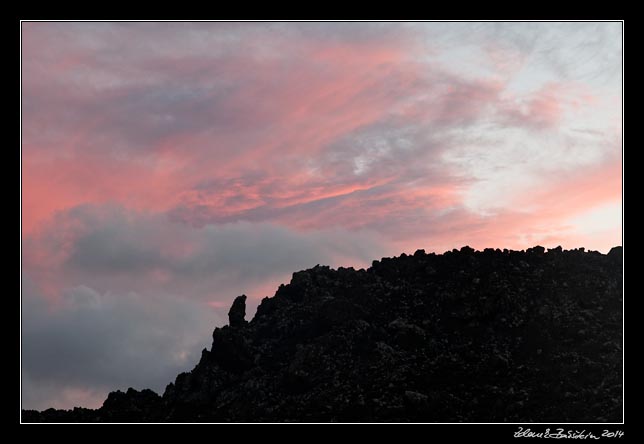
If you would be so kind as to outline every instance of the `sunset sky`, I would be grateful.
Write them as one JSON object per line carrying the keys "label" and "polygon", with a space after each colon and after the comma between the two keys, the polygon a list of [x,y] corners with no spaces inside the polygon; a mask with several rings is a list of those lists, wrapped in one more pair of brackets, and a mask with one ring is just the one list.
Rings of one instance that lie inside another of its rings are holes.
{"label": "sunset sky", "polygon": [[290,281],[291,272],[319,265],[366,267],[374,259],[422,249],[439,253],[464,246],[523,249],[536,245],[606,251],[622,242],[622,22],[521,23],[437,22],[414,23],[24,22],[22,26],[22,370],[23,408],[99,407],[110,390],[149,387],[161,393],[175,375],[196,365],[202,348],[210,346],[212,329],[227,322],[226,314],[235,295],[248,294],[248,320],[262,297],[273,295],[279,283]]}

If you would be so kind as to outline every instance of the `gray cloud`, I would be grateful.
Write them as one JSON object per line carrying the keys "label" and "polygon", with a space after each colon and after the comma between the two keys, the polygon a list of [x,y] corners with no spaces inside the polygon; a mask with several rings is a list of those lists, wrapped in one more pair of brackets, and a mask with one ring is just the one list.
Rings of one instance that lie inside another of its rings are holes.
{"label": "gray cloud", "polygon": [[619,80],[622,60],[622,39],[623,25],[619,22],[492,22],[488,23],[435,23],[428,26],[418,26],[417,30],[425,34],[430,48],[437,46],[444,51],[469,49],[483,49],[497,52],[486,54],[498,62],[502,62],[504,67],[511,66],[515,62],[528,63],[532,70],[549,70],[556,78],[600,82]]}
{"label": "gray cloud", "polygon": [[[22,346],[23,408],[46,408],[61,402],[85,401],[77,395],[89,391],[94,393],[98,401],[110,390],[125,389],[131,386],[140,389],[148,387],[161,392],[177,373],[188,370],[197,362],[201,348],[209,345],[209,333],[220,318],[211,310],[206,310],[194,301],[163,296],[145,297],[134,293],[126,294],[100,293],[90,287],[82,285],[66,289],[60,301],[52,306],[45,301],[27,275],[23,279],[22,312]],[[69,392],[77,394],[69,399]]]}
{"label": "gray cloud", "polygon": [[353,257],[358,261],[367,260],[383,250],[383,246],[373,234],[338,229],[300,232],[269,223],[256,223],[244,222],[205,226],[196,230],[186,224],[174,222],[164,215],[131,211],[119,206],[100,206],[84,205],[59,215],[45,236],[54,248],[68,242],[68,254],[63,265],[70,272],[138,275],[142,272],[158,269],[187,278],[206,278],[219,275],[224,276],[238,275],[247,279],[262,279],[274,274],[315,265],[317,263],[333,264],[338,256]]}

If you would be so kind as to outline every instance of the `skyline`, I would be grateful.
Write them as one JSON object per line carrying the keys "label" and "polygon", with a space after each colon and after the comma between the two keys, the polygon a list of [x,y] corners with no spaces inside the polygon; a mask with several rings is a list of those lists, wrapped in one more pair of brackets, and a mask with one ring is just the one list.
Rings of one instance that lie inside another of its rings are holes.
{"label": "skyline", "polygon": [[96,406],[110,390],[151,383],[161,392],[173,375],[194,365],[214,326],[224,324],[232,298],[243,293],[249,295],[250,319],[257,304],[295,271],[317,265],[367,267],[373,259],[423,249],[439,253],[464,246],[523,249],[535,246],[608,250],[622,241],[622,23],[615,22],[584,23],[315,22],[191,23],[28,22],[22,24],[22,82],[23,408]]}

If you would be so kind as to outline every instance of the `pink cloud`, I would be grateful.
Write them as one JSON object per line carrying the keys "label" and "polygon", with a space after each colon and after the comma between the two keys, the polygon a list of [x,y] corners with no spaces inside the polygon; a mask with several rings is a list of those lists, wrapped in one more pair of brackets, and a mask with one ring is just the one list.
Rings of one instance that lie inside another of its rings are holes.
{"label": "pink cloud", "polygon": [[[109,128],[121,119],[122,110],[109,104],[130,101],[130,87],[100,91],[72,93],[67,101],[73,110],[75,96],[79,109],[88,108],[89,114],[79,115],[71,133],[56,135],[55,146],[50,146],[28,127],[28,135],[23,151],[25,233],[33,232],[35,226],[59,210],[83,203],[119,201],[140,209],[166,210],[176,204],[176,198],[195,182],[216,176],[234,179],[243,169],[259,167],[281,170],[274,157],[312,155],[336,139],[383,116],[396,99],[396,90],[402,90],[415,76],[414,72],[392,71],[404,53],[400,50],[373,48],[363,44],[355,48],[344,46],[318,48],[310,64],[285,72],[282,59],[250,61],[233,57],[215,61],[213,66],[200,66],[222,72],[233,80],[239,77],[248,80],[221,99],[206,97],[205,106],[211,100],[215,109],[244,111],[244,127],[272,125],[272,129],[245,140],[243,132],[217,134],[207,129],[184,133],[180,131],[150,138],[152,146],[137,147],[138,141],[124,152],[117,146],[125,146],[118,129]],[[66,122],[57,122],[57,113],[34,110],[33,120],[40,125],[53,128]],[[191,98],[185,105],[172,103],[172,114],[191,114]],[[54,90],[39,91],[45,96],[56,95],[56,101],[65,99]],[[247,202],[261,203],[258,196],[246,195]],[[275,86],[268,86],[263,78],[275,78]],[[81,58],[73,56],[68,63],[80,62]],[[133,124],[142,116],[130,115]],[[392,74],[397,81],[394,86],[389,84]],[[318,74],[318,63],[323,65],[323,74]],[[98,107],[100,101],[106,102],[106,107]],[[58,78],[58,72],[55,68],[51,73]],[[264,104],[273,104],[263,111]],[[146,131],[144,124],[139,130]]]}
{"label": "pink cloud", "polygon": [[613,159],[607,163],[559,177],[554,176],[535,189],[515,200],[510,207],[500,210],[493,215],[488,216],[460,209],[448,212],[442,217],[430,218],[419,226],[415,226],[399,238],[398,245],[405,251],[413,250],[419,244],[441,251],[459,247],[465,244],[480,249],[502,245],[506,248],[523,249],[539,244],[551,247],[561,245],[567,248],[583,247],[600,250],[605,253],[613,246],[621,244],[621,231],[603,231],[600,237],[579,232],[566,221],[589,210],[612,202],[621,202],[622,189],[621,178],[621,159]]}
{"label": "pink cloud", "polygon": [[582,83],[568,82],[548,82],[535,92],[522,97],[512,96],[504,101],[499,111],[502,124],[525,128],[544,129],[558,129],[566,115],[572,114],[592,105],[596,100]]}
{"label": "pink cloud", "polygon": [[[34,100],[23,149],[23,236],[31,236],[57,213],[82,204],[118,203],[134,210],[168,213],[195,226],[240,220],[270,221],[301,230],[314,230],[328,225],[360,230],[376,227],[395,240],[414,236],[424,216],[453,212],[461,203],[461,179],[440,173],[441,152],[457,142],[450,137],[440,139],[433,135],[448,132],[457,125],[468,125],[495,113],[507,124],[528,128],[555,129],[567,114],[592,102],[593,98],[580,84],[550,82],[526,98],[504,96],[505,84],[498,80],[466,80],[433,65],[420,63],[416,56],[421,49],[407,33],[401,38],[338,42],[319,38],[287,39],[278,33],[258,47],[254,34],[239,33],[236,43],[243,52],[213,51],[213,55],[138,53],[116,34],[107,34],[123,50],[114,61],[101,52],[72,41],[70,32],[57,34],[52,42],[64,42],[70,49],[57,58],[48,57],[47,29],[29,26],[26,40],[28,101]],[[538,192],[531,205],[540,208],[540,217],[568,214],[575,204],[582,209],[594,204],[604,189],[592,193],[580,186],[569,198],[562,187],[542,196]],[[389,147],[374,149],[384,138],[361,139],[366,132],[388,127],[416,128],[410,139],[411,152]],[[71,114],[63,120],[51,108],[34,106],[48,98],[58,105],[67,103]],[[119,78],[123,81],[94,87],[88,79],[74,76],[75,69],[97,78]],[[46,72],[64,88],[48,88],[35,73]],[[539,203],[554,198],[571,201],[552,209]],[[49,136],[55,145],[49,146],[41,128],[59,128]],[[304,57],[297,63],[283,55],[291,53]],[[124,35],[137,36],[136,29],[124,27]],[[397,230],[387,229],[387,221],[396,221]],[[517,215],[513,223],[525,223]],[[153,73],[147,78],[136,74]]]}

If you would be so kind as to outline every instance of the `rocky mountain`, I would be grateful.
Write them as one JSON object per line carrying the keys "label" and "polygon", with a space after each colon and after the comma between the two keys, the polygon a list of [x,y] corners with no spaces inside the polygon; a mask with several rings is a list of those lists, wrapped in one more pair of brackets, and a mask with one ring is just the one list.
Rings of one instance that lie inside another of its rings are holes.
{"label": "rocky mountain", "polygon": [[490,249],[475,251],[468,247],[438,255],[423,252],[375,261],[368,270],[320,266],[294,273],[290,284],[280,286],[274,297],[263,299],[252,321],[245,320],[245,296],[236,297],[229,312],[229,325],[214,330],[211,350],[204,349],[200,360],[191,372],[180,374],[161,396],[149,390],[110,393],[100,409],[23,411],[22,422],[203,422],[284,422],[373,421],[404,422],[618,422],[622,420],[623,304],[622,247],[613,248],[607,255],[591,251],[536,248],[525,251]]}

